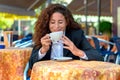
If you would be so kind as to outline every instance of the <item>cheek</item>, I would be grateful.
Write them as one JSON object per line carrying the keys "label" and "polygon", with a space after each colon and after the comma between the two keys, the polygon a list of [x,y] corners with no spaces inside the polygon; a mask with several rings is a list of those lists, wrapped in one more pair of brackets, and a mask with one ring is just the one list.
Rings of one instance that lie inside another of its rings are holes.
{"label": "cheek", "polygon": [[64,26],[63,25],[62,30],[65,30],[66,28],[66,26]]}
{"label": "cheek", "polygon": [[51,25],[50,24],[49,28],[51,32],[54,32],[55,31],[55,27]]}
{"label": "cheek", "polygon": [[64,31],[66,29],[66,25],[61,25],[61,29]]}

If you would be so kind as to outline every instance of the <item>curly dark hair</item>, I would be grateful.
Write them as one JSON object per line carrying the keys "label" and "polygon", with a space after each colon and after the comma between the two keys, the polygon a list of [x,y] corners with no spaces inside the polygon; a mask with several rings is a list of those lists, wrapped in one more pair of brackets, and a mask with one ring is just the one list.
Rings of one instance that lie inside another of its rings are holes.
{"label": "curly dark hair", "polygon": [[36,46],[39,47],[41,46],[41,44],[40,40],[45,34],[50,33],[49,24],[50,18],[53,13],[58,12],[64,15],[65,19],[66,19],[67,23],[66,29],[69,30],[73,29],[77,29],[81,27],[80,24],[79,24],[76,22],[75,22],[71,12],[68,10],[70,9],[68,9],[64,6],[60,4],[52,4],[50,5],[42,11],[41,16],[40,14],[36,22],[34,30],[35,30],[34,33],[33,40]]}

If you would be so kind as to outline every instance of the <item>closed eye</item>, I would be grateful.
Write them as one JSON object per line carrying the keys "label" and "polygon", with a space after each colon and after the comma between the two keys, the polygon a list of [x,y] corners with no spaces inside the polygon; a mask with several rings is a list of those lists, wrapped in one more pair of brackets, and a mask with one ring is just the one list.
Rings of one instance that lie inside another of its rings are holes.
{"label": "closed eye", "polygon": [[52,24],[55,24],[55,22],[53,21],[49,22]]}
{"label": "closed eye", "polygon": [[59,24],[62,24],[63,22],[64,21],[59,21]]}

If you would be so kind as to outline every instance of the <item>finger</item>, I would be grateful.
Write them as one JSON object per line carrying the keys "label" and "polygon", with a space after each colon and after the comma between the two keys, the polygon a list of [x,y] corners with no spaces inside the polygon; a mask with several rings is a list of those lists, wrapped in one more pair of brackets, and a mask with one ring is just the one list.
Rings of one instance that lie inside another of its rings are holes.
{"label": "finger", "polygon": [[46,42],[42,43],[42,46],[44,47],[48,47],[52,44],[51,43],[47,43]]}
{"label": "finger", "polygon": [[41,38],[45,39],[49,39],[50,38],[49,34],[47,34]]}
{"label": "finger", "polygon": [[49,39],[45,39],[41,41],[47,42],[51,42],[51,40]]}
{"label": "finger", "polygon": [[71,42],[68,38],[64,36],[62,39],[63,43],[63,44],[68,45],[72,44],[71,43]]}
{"label": "finger", "polygon": [[64,35],[63,34],[62,38],[68,41],[70,41],[69,38],[68,38]]}
{"label": "finger", "polygon": [[64,45],[69,46],[69,42],[65,40],[63,40],[63,44],[66,44]]}
{"label": "finger", "polygon": [[43,46],[50,46],[52,44],[50,43],[43,43]]}
{"label": "finger", "polygon": [[65,46],[64,47],[64,48],[70,50],[69,47]]}
{"label": "finger", "polygon": [[50,44],[51,42],[51,40],[49,39],[44,39],[46,40],[42,40],[41,43]]}
{"label": "finger", "polygon": [[51,45],[51,40],[49,39],[44,39],[46,40],[41,40],[41,41],[42,46],[46,47],[45,46],[47,47]]}
{"label": "finger", "polygon": [[41,42],[45,41],[46,42],[47,41],[51,41],[49,36],[47,35],[41,38]]}

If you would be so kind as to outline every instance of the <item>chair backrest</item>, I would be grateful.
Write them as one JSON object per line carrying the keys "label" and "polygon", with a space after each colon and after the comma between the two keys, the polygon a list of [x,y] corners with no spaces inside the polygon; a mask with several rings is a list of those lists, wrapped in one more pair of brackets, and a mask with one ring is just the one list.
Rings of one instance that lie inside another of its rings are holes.
{"label": "chair backrest", "polygon": [[[111,51],[110,50],[107,50],[107,48],[105,48],[105,46],[103,46],[103,44],[102,45],[100,44],[100,40],[97,37],[94,37],[94,36],[92,38],[94,42],[95,47],[104,57],[106,54],[111,54]],[[105,44],[107,44],[104,42]],[[108,46],[107,46],[108,47]]]}
{"label": "chair backrest", "polygon": [[99,40],[95,37],[93,36],[92,38],[94,42],[96,50],[97,49],[100,53],[101,51],[100,52],[100,47]]}
{"label": "chair backrest", "polygon": [[[110,48],[109,50],[107,49],[102,45],[100,43],[99,39],[96,37],[92,37],[93,40],[96,48],[99,52],[103,55],[105,63],[106,62],[110,62],[110,55],[113,55],[114,53],[115,52],[111,52]],[[105,41],[104,43],[106,44]],[[103,47],[100,47],[101,46]],[[107,45],[107,47],[108,47],[108,46]]]}
{"label": "chair backrest", "polygon": [[29,62],[28,62],[25,67],[24,72],[24,80],[30,80],[31,70],[30,68],[29,70]]}
{"label": "chair backrest", "polygon": [[115,37],[113,40],[115,42],[119,55],[120,53],[120,37]]}
{"label": "chair backrest", "polygon": [[114,63],[119,64],[120,64],[120,37],[114,37],[113,40],[115,42],[117,49],[117,53],[116,62]]}
{"label": "chair backrest", "polygon": [[6,48],[9,47],[13,46],[12,45],[13,37],[13,31],[5,31],[3,32],[4,34],[4,43]]}

